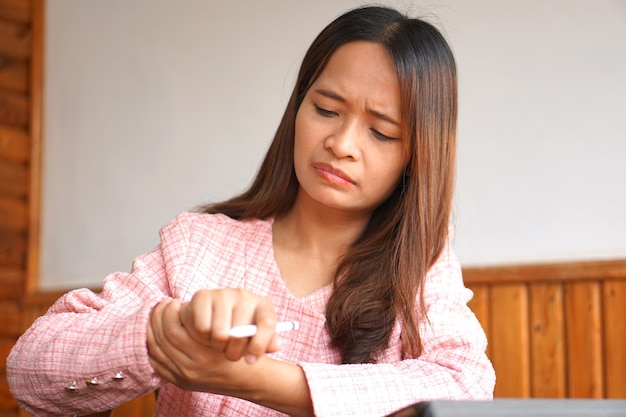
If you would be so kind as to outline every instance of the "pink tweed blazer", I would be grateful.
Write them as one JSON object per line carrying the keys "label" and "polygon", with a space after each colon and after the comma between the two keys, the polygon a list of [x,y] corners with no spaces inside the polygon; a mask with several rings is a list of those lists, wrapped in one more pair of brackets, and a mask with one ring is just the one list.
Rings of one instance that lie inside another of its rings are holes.
{"label": "pink tweed blazer", "polygon": [[425,302],[430,322],[422,324],[423,352],[420,357],[403,359],[398,325],[394,331],[390,345],[375,364],[341,365],[339,353],[331,348],[325,325],[325,306],[333,286],[325,287],[303,298],[295,298],[283,283],[273,253],[271,220],[236,221],[222,215],[182,213],[160,231],[161,243],[156,249],[135,259],[130,273],[117,272],[106,276],[101,293],[80,289],[69,292],[60,299],[22,335],[12,350],[7,362],[7,376],[12,394],[25,409],[36,416],[83,414],[107,409],[160,388],[155,416],[278,416],[283,414],[241,399],[205,393],[184,391],[158,377],[150,366],[146,346],[146,330],[150,309],[165,296],[187,301],[198,290],[208,288],[243,287],[272,299],[280,320],[300,321],[300,330],[280,334],[283,348],[272,357],[302,366],[305,372],[316,416],[382,416],[418,401],[430,399],[492,399],[495,377],[492,365],[485,355],[486,337],[477,319],[467,306],[472,294],[463,284],[459,262],[449,246],[428,273],[425,288]]}

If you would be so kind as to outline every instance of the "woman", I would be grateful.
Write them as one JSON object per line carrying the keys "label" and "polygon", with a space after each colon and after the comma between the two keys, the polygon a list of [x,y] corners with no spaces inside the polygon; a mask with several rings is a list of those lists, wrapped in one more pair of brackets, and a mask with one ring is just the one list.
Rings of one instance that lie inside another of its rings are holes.
{"label": "woman", "polygon": [[[454,179],[457,96],[455,61],[445,40],[432,25],[387,8],[371,7],[351,10],[326,27],[309,48],[276,136],[250,190],[228,201],[203,207],[200,213],[183,213],[161,230],[161,246],[135,260],[131,273],[109,274],[99,295],[84,289],[67,293],[19,339],[8,360],[7,373],[13,395],[32,414],[86,413],[109,409],[125,401],[159,389],[156,415],[303,416],[381,416],[425,399],[491,399],[495,380],[492,366],[485,355],[486,337],[467,305],[472,293],[463,286],[459,263],[450,246],[449,225]],[[248,337],[230,337],[231,327],[256,323],[256,333]],[[297,321],[300,328],[276,335],[276,321]]]}

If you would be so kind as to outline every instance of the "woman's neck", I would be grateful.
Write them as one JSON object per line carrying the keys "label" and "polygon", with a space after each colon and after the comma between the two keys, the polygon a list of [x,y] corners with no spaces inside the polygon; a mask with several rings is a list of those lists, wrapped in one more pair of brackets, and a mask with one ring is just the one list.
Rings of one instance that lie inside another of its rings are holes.
{"label": "woman's neck", "polygon": [[334,277],[340,259],[353,242],[359,237],[367,223],[368,219],[350,215],[334,210],[323,210],[314,206],[300,204],[296,204],[285,216],[275,219],[273,226],[273,242],[275,258],[286,286],[297,297],[303,297],[331,283]]}
{"label": "woman's neck", "polygon": [[322,256],[326,253],[330,253],[336,256],[344,251],[361,235],[369,220],[369,216],[359,216],[349,212],[301,204],[297,201],[288,213],[275,221],[274,226],[274,238],[294,249],[298,249],[307,252],[311,255],[318,255]]}

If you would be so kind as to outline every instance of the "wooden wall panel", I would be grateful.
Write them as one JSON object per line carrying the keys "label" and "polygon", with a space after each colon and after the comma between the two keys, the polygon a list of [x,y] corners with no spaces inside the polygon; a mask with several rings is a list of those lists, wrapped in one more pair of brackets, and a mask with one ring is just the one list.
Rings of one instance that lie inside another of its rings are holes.
{"label": "wooden wall panel", "polygon": [[21,198],[27,197],[29,186],[29,170],[26,164],[0,159],[0,188],[5,195]]}
{"label": "wooden wall panel", "polygon": [[[8,231],[0,232],[0,265],[2,265],[0,270],[4,270],[8,273],[14,272],[15,269],[22,269],[26,248],[26,238],[24,234],[25,233]],[[1,278],[4,274],[0,274]]]}
{"label": "wooden wall panel", "polygon": [[[12,410],[16,408],[17,404],[14,398],[10,394],[6,380],[5,378],[4,380],[0,381],[0,410]],[[15,415],[13,411],[10,412]]]}
{"label": "wooden wall panel", "polygon": [[529,342],[528,329],[528,300],[527,287],[523,284],[505,284],[491,287],[490,327],[491,345],[491,359],[495,368],[499,370],[495,390],[495,395],[501,397],[512,397],[525,398],[530,396]]}
{"label": "wooden wall panel", "polygon": [[11,300],[17,300],[22,294],[22,284],[25,278],[24,270],[18,267],[0,266],[0,302]]}
{"label": "wooden wall panel", "polygon": [[27,230],[29,218],[28,220],[27,202],[23,199],[22,199],[0,195],[0,232],[18,232]]}
{"label": "wooden wall panel", "polygon": [[565,398],[566,392],[565,351],[563,289],[561,283],[551,283],[543,284],[535,283],[530,285],[531,366],[531,396],[542,398]]}
{"label": "wooden wall panel", "polygon": [[23,94],[27,94],[29,90],[29,63],[11,58],[5,57],[0,57],[0,89]]}
{"label": "wooden wall panel", "polygon": [[16,340],[23,330],[21,320],[22,313],[19,304],[16,302],[4,302],[0,304],[0,322],[3,326],[0,326],[0,338],[12,338]]}
{"label": "wooden wall panel", "polygon": [[604,394],[602,338],[602,327],[600,287],[599,282],[574,282],[565,284],[565,313],[567,317],[566,330],[568,381],[568,397],[575,398],[602,398]]}
{"label": "wooden wall panel", "polygon": [[6,20],[25,24],[29,24],[32,19],[32,5],[30,1],[22,0],[0,0],[0,18]]}
{"label": "wooden wall panel", "polygon": [[472,287],[479,284],[529,283],[536,282],[563,282],[587,280],[602,281],[609,279],[626,279],[626,260],[614,260],[612,261],[578,261],[574,262],[515,265],[509,265],[463,268],[464,281]]}
{"label": "wooden wall panel", "polygon": [[22,60],[27,60],[31,57],[32,51],[32,34],[29,25],[4,19],[0,19],[0,55],[4,57],[14,58]]}
{"label": "wooden wall panel", "polygon": [[22,129],[15,128],[0,125],[0,159],[17,162],[23,162],[27,163],[29,161],[31,148],[30,138],[26,131]]}
{"label": "wooden wall panel", "polygon": [[603,338],[605,362],[604,370],[606,391],[604,395],[608,398],[617,398],[626,399],[626,284],[626,280],[604,282],[603,288],[603,306],[604,320],[603,325],[604,327]]}
{"label": "wooden wall panel", "polygon": [[28,128],[30,117],[30,102],[27,96],[10,92],[0,90],[0,124],[16,127],[24,128]]}
{"label": "wooden wall panel", "polygon": [[[476,313],[490,340],[490,355],[498,376],[495,397],[524,396],[513,386],[516,375],[521,375],[520,384],[525,385],[525,372],[506,363],[506,357],[513,361],[526,361],[529,357],[530,396],[548,398],[626,398],[626,260],[609,261],[582,261],[552,264],[522,265],[509,265],[463,269],[465,284],[477,294],[478,299],[469,304],[476,312],[484,310],[484,298],[487,293],[490,310],[487,320],[482,313]],[[528,323],[510,311],[521,309],[513,295],[515,286],[528,286]],[[523,340],[523,329],[499,330],[507,320],[497,318],[512,315],[508,323],[511,327],[528,326],[530,336],[529,353],[520,352],[511,341],[518,337]]]}
{"label": "wooden wall panel", "polygon": [[[37,148],[39,119],[41,118],[40,105],[42,85],[38,77],[42,77],[42,22],[43,4],[41,0],[0,0],[0,324],[0,351],[2,363],[0,370],[0,417],[8,416],[15,417],[22,414],[10,393],[6,379],[5,360],[9,350],[24,329],[25,317],[30,316],[22,306],[27,286],[30,257],[29,247],[33,244],[32,213],[37,213],[35,205],[39,203],[39,195],[33,195],[34,185],[38,183],[38,169],[39,159],[33,157],[33,151]],[[38,5],[33,9],[33,1]]]}
{"label": "wooden wall panel", "polygon": [[[42,157],[43,123],[44,62],[44,0],[8,0],[12,3],[19,1],[26,3],[29,9],[32,35],[32,54],[30,60],[30,122],[28,131],[30,138],[29,143],[30,147],[29,162],[30,173],[29,202],[28,211],[29,215],[28,244],[26,266],[26,279],[24,283],[25,292],[31,293],[37,290],[39,277],[39,253],[41,210],[41,173]],[[22,10],[21,6],[16,8]]]}

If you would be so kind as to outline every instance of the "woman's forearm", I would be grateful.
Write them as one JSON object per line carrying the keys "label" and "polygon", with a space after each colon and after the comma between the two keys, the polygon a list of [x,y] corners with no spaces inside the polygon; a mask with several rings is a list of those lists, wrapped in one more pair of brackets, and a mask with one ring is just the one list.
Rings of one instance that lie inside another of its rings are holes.
{"label": "woman's forearm", "polygon": [[256,364],[250,367],[251,374],[245,376],[249,384],[249,389],[240,397],[295,417],[306,417],[314,415],[312,402],[304,371],[300,366],[272,359],[267,356],[262,356]]}

